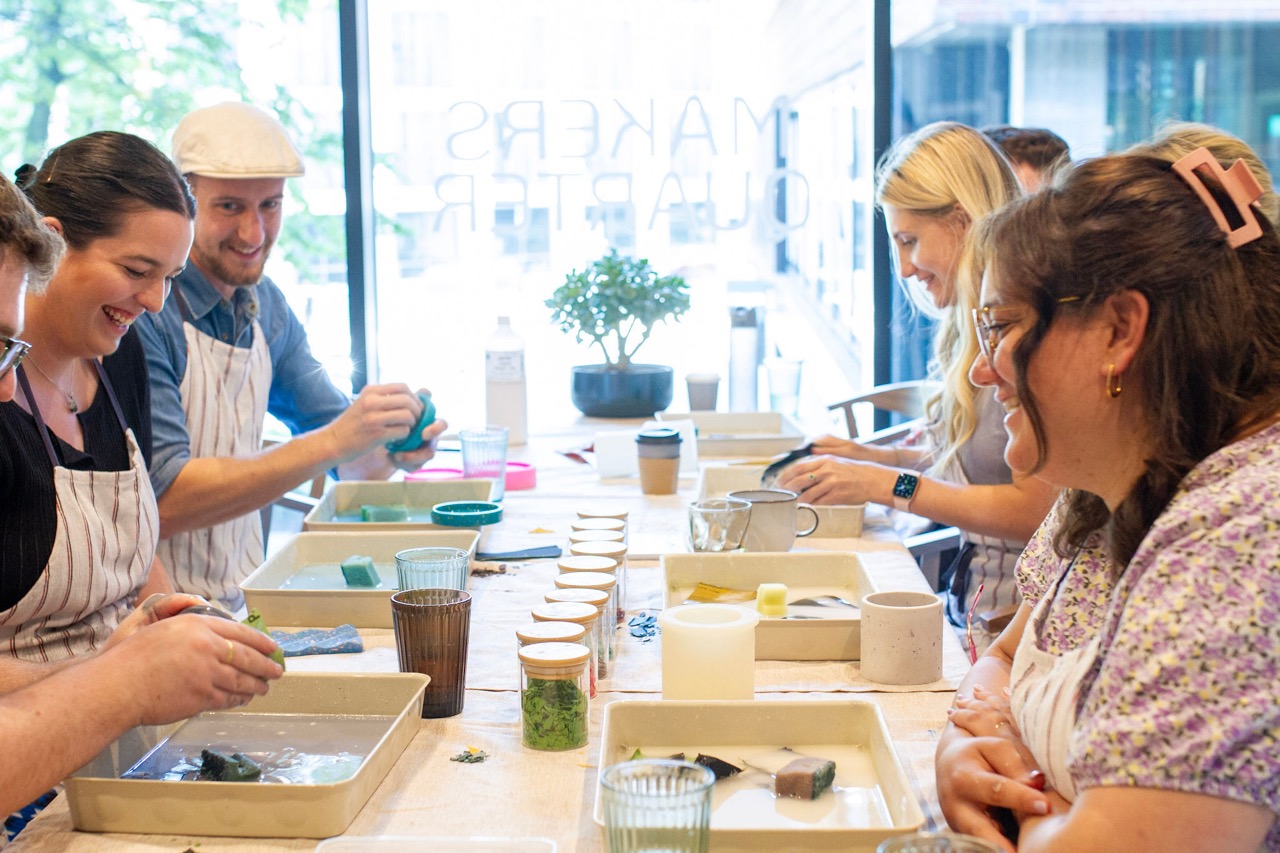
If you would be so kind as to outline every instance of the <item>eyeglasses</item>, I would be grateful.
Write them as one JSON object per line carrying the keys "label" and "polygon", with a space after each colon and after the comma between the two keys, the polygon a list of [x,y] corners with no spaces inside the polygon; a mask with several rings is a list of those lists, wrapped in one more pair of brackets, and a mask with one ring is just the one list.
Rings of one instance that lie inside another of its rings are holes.
{"label": "eyeglasses", "polygon": [[[988,306],[972,309],[973,320],[981,353],[989,362],[994,360],[994,354],[1009,328],[1017,321],[1006,313],[1007,309]],[[1069,296],[1056,299],[1057,305],[1079,301],[1080,296]]]}
{"label": "eyeglasses", "polygon": [[1010,319],[1002,319],[1001,309],[985,306],[980,308],[972,309],[973,320],[981,353],[989,362],[994,360],[994,354],[1006,333],[1007,329],[1014,321]]}
{"label": "eyeglasses", "polygon": [[0,336],[0,342],[4,346],[0,353],[0,378],[4,377],[12,370],[16,369],[22,361],[32,346],[27,342],[11,337]]}

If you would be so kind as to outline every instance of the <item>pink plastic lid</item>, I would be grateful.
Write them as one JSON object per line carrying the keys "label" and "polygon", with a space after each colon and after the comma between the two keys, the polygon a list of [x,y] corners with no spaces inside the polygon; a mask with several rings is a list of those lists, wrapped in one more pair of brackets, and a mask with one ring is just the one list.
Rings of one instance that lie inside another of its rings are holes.
{"label": "pink plastic lid", "polygon": [[408,473],[403,478],[407,481],[440,481],[464,479],[464,474],[462,470],[453,468],[424,468]]}
{"label": "pink plastic lid", "polygon": [[505,487],[509,491],[533,489],[536,485],[536,467],[528,463],[513,461],[506,462]]}

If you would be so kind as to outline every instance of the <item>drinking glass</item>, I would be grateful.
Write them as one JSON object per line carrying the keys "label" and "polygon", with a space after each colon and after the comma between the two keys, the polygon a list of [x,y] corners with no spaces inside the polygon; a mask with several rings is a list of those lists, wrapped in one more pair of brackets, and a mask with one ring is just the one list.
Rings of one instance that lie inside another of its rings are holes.
{"label": "drinking glass", "polygon": [[673,853],[706,853],[709,847],[709,828],[712,792],[715,776],[710,769],[690,762],[662,759],[645,759],[625,762],[608,767],[601,773],[601,794],[609,853],[644,853],[662,851]]}
{"label": "drinking glass", "polygon": [[749,525],[752,504],[748,501],[735,498],[711,498],[695,501],[688,506],[688,513],[691,549],[695,552],[718,552],[739,550]]}
{"label": "drinking glass", "polygon": [[494,481],[491,499],[497,501],[504,497],[508,439],[508,431],[506,427],[489,425],[482,428],[464,429],[459,432],[462,456],[463,471],[466,478],[488,478]]}

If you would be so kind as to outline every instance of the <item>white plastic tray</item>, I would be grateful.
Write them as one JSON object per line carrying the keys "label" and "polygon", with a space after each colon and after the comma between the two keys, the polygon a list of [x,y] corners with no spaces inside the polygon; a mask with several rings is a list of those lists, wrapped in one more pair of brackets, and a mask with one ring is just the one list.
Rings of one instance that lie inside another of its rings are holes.
{"label": "white plastic tray", "polygon": [[[819,595],[836,595],[856,604],[867,593],[878,591],[857,553],[799,552],[795,553],[722,553],[666,554],[660,559],[664,573],[664,607],[699,605],[685,602],[699,582],[732,589],[754,590],[762,583],[782,583],[788,586],[788,601]],[[756,660],[856,660],[860,658],[861,613],[852,607],[803,607],[803,614],[817,618],[761,619],[756,630]],[[755,610],[753,600],[734,605]]]}
{"label": "white plastic tray", "polygon": [[682,413],[660,412],[656,416],[659,421],[692,420],[698,433],[697,448],[699,457],[767,457],[793,449],[803,443],[805,434],[789,416],[774,412],[704,412]]}
{"label": "white plastic tray", "polygon": [[[314,508],[303,517],[303,531],[356,531],[452,530],[457,528],[436,525],[430,521],[430,509],[438,503],[461,500],[488,501],[494,481],[487,479],[464,479],[445,481],[350,481],[334,483]],[[367,522],[358,520],[362,505],[386,506],[403,505],[409,509],[411,520],[396,522]]]}
{"label": "white plastic tray", "polygon": [[304,750],[310,727],[301,725],[291,741],[290,721],[298,715],[332,715],[336,727],[353,714],[386,718],[386,729],[350,779],[331,784],[283,784],[119,779],[121,774],[183,725],[140,727],[126,734],[65,783],[73,825],[79,831],[181,835],[323,838],[343,833],[419,729],[423,691],[430,678],[417,673],[359,674],[288,673],[272,685],[270,692],[239,709],[219,713],[229,722],[225,729],[234,737],[236,714],[279,714],[282,739]]}
{"label": "white plastic tray", "polygon": [[[766,774],[756,771],[716,783],[711,816],[711,849],[813,850],[872,851],[881,840],[920,829],[925,818],[891,742],[880,709],[872,703],[853,699],[828,700],[618,701],[605,708],[600,761],[601,768],[629,759],[638,748],[645,756],[664,757],[674,752],[703,753],[743,766],[739,755],[785,747],[836,761],[836,788],[814,801],[778,799],[760,786],[772,782]],[[598,782],[593,819],[603,826],[602,806]]]}
{"label": "white plastic tray", "polygon": [[[453,547],[469,551],[473,560],[479,534],[473,529],[444,528],[437,530],[408,530],[401,532],[306,532],[298,534],[240,584],[248,607],[258,609],[268,627],[334,627],[348,622],[358,628],[393,628],[390,597],[397,589],[395,554],[402,550],[419,547]],[[339,567],[341,561],[353,555],[372,557],[382,583],[379,588],[347,588]],[[332,585],[321,589],[281,588],[303,569],[318,564],[326,565],[325,576],[332,575]]]}

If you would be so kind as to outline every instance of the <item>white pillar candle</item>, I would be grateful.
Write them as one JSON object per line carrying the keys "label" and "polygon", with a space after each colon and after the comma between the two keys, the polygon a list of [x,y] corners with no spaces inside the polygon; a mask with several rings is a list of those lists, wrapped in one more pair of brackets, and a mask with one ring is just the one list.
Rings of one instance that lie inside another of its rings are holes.
{"label": "white pillar candle", "polygon": [[662,672],[663,699],[754,699],[755,631],[760,617],[755,611],[727,605],[698,604],[678,606],[662,611],[657,618],[661,632]]}

